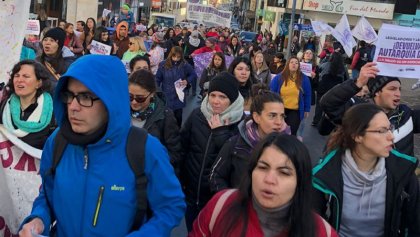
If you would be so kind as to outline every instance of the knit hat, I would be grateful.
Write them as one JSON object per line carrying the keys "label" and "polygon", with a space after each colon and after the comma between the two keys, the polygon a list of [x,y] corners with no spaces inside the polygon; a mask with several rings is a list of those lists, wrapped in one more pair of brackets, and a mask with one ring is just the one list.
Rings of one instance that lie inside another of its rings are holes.
{"label": "knit hat", "polygon": [[214,37],[208,37],[206,40],[213,44],[213,45],[217,43],[217,39]]}
{"label": "knit hat", "polygon": [[394,77],[381,76],[377,76],[374,78],[369,79],[367,85],[369,89],[371,97],[373,98],[374,97],[376,92],[380,91],[384,86],[390,82],[395,81],[397,81],[401,83],[399,79],[400,78]]}
{"label": "knit hat", "polygon": [[45,39],[45,38],[49,37],[55,40],[55,41],[59,41],[56,43],[58,43],[59,49],[63,48],[66,35],[65,31],[62,29],[58,27],[55,27],[46,32],[46,33],[43,38]]}
{"label": "knit hat", "polygon": [[213,78],[210,82],[208,93],[209,94],[214,91],[218,91],[224,93],[229,99],[232,104],[238,97],[239,95],[239,89],[238,91],[239,86],[238,82],[235,77],[231,74],[227,72],[222,72],[217,75],[217,76]]}
{"label": "knit hat", "polygon": [[166,35],[162,32],[156,32],[155,34],[154,32],[153,39],[152,37],[153,41],[154,41],[158,43],[164,41],[164,35]]}
{"label": "knit hat", "polygon": [[123,10],[130,11],[130,6],[126,3],[122,5],[121,9]]}

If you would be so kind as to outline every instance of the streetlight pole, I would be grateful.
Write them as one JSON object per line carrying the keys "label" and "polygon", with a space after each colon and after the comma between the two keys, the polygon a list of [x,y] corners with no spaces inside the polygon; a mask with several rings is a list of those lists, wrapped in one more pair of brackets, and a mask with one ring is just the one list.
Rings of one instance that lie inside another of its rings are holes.
{"label": "streetlight pole", "polygon": [[291,50],[291,45],[293,37],[294,22],[296,10],[296,0],[293,0],[292,6],[291,23],[290,21],[289,31],[288,36],[289,34],[288,40],[287,51],[286,53],[288,59],[291,55],[290,48]]}

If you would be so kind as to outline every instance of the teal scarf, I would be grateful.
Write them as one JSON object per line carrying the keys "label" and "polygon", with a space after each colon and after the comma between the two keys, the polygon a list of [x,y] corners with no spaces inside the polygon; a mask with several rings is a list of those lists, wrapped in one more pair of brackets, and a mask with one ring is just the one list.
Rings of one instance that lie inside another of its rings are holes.
{"label": "teal scarf", "polygon": [[[38,132],[42,130],[48,126],[51,121],[52,117],[53,109],[53,102],[52,98],[49,93],[44,93],[39,96],[43,98],[43,102],[39,103],[41,98],[37,98],[38,106],[41,106],[42,110],[38,121],[24,121],[20,119],[21,109],[20,102],[20,98],[14,94],[11,95],[10,100],[10,111],[11,119],[18,129],[28,133],[33,133]],[[5,126],[13,128],[13,125],[9,124],[10,120],[7,118],[3,118],[3,122]],[[5,111],[7,115],[8,111]]]}

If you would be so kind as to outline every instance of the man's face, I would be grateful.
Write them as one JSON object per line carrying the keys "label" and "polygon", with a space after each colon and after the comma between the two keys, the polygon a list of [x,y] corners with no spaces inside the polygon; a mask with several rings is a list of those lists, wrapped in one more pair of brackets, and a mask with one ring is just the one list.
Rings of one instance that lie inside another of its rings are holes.
{"label": "man's face", "polygon": [[120,37],[126,37],[127,35],[127,28],[125,26],[121,26],[119,30],[119,33]]}
{"label": "man's face", "polygon": [[78,32],[82,32],[84,30],[82,24],[79,22],[77,22],[76,25],[76,29]]}
{"label": "man's face", "polygon": [[375,93],[374,100],[376,104],[382,108],[383,108],[386,113],[397,108],[400,103],[401,95],[401,86],[400,82],[396,81],[392,81],[387,84],[379,91]]}
{"label": "man's face", "polygon": [[[73,100],[67,104],[68,119],[71,125],[72,130],[76,133],[87,135],[89,135],[96,131],[105,124],[107,123],[108,119],[108,114],[107,110],[105,106],[101,100],[96,100],[92,101],[92,106],[89,107],[83,106],[78,102],[76,98],[73,98]],[[83,95],[80,100],[88,101],[89,97],[94,98],[98,97],[86,87],[80,81],[73,79],[69,79],[67,91],[75,96],[79,95]]]}

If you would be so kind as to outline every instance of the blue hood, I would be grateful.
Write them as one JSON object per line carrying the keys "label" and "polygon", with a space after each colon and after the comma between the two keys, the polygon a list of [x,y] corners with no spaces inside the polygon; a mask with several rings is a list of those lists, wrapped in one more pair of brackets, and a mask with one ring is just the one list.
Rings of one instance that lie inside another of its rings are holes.
{"label": "blue hood", "polygon": [[114,140],[121,135],[126,136],[129,130],[131,121],[130,116],[130,111],[128,87],[128,78],[125,68],[119,58],[113,56],[95,55],[86,55],[73,62],[65,74],[60,78],[55,90],[54,99],[54,113],[59,127],[67,117],[66,104],[60,101],[60,92],[66,89],[67,82],[69,78],[74,78],[81,82],[91,91],[101,99],[108,111],[108,126],[107,131],[103,138]]}

